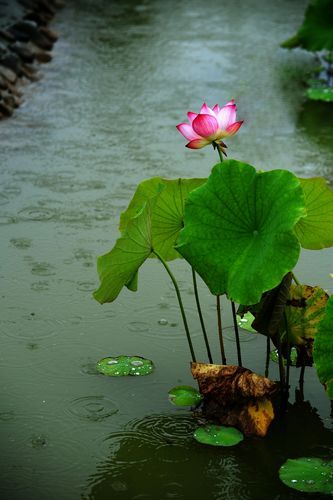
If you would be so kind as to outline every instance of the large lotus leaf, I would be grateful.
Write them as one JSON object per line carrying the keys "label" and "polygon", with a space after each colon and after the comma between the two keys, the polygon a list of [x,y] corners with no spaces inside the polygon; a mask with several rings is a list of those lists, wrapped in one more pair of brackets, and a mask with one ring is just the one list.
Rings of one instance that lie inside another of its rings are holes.
{"label": "large lotus leaf", "polygon": [[282,47],[287,48],[301,47],[310,51],[333,50],[333,0],[313,0],[307,8],[302,26],[298,30],[297,34],[282,44]]}
{"label": "large lotus leaf", "polygon": [[117,240],[113,249],[108,253],[98,258],[97,268],[100,280],[100,286],[94,293],[94,297],[99,303],[111,302],[115,300],[124,286],[127,285],[132,288],[136,281],[136,275],[139,268],[149,256],[152,250],[151,231],[151,220],[153,208],[156,198],[147,201],[147,202],[138,214],[131,220],[122,236]]}
{"label": "large lotus leaf", "polygon": [[194,268],[206,283],[212,293],[216,295],[227,293],[229,299],[242,304],[257,304],[262,294],[278,285],[285,274],[293,268],[299,257],[300,245],[293,231],[294,226],[301,216],[304,216],[304,195],[298,179],[289,171],[281,170],[257,173],[253,166],[233,160],[228,160],[215,166],[208,180],[205,184],[189,194],[185,209],[185,227],[180,233],[176,248]]}
{"label": "large lotus leaf", "polygon": [[299,179],[305,195],[306,216],[301,218],[295,226],[295,232],[302,246],[308,249],[319,249],[329,247],[333,245],[333,192],[328,185],[326,180],[322,178],[312,178],[308,179]]}
{"label": "large lotus leaf", "polygon": [[321,493],[329,495],[332,495],[333,489],[333,461],[325,461],[319,458],[313,457],[301,457],[303,458],[292,459],[288,459],[281,467],[279,471],[279,475],[282,482],[289,487],[302,492],[313,493]]}
{"label": "large lotus leaf", "polygon": [[321,288],[317,286],[313,287],[308,285],[291,285],[289,293],[289,297],[285,311],[288,328],[288,338],[291,345],[297,346],[304,345],[308,343],[312,344],[317,332],[319,324],[325,313],[325,309],[328,299],[327,293]]}
{"label": "large lotus leaf", "polygon": [[333,296],[331,296],[326,307],[325,313],[318,327],[317,333],[314,342],[313,356],[319,379],[325,386],[329,397],[333,400]]}
{"label": "large lotus leaf", "polygon": [[[195,178],[191,179],[178,179],[170,180],[159,177],[155,177],[144,181],[139,184],[135,193],[126,211],[121,214],[120,226],[120,230],[123,231],[133,216],[135,216],[145,202],[154,196],[159,192],[152,215],[152,239],[154,249],[167,261],[181,257],[174,247],[176,241],[179,233],[183,226],[184,208],[185,201],[189,193],[204,183],[206,179]],[[154,257],[153,253],[150,257]]]}

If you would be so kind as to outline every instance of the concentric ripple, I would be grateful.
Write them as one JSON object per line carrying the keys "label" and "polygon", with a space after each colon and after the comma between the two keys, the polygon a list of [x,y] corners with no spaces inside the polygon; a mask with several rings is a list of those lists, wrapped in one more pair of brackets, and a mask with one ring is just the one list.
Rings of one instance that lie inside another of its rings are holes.
{"label": "concentric ripple", "polygon": [[82,419],[85,419],[91,422],[99,422],[104,420],[114,415],[119,411],[117,405],[110,399],[104,396],[97,396],[86,396],[75,399],[71,402],[67,410],[73,415]]}

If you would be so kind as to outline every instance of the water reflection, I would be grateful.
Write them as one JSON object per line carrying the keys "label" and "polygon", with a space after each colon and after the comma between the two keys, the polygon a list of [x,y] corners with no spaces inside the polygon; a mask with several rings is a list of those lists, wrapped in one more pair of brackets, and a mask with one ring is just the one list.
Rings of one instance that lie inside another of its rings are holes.
{"label": "water reflection", "polygon": [[[235,448],[215,448],[198,444],[192,437],[194,429],[199,425],[191,415],[182,411],[171,414],[158,414],[133,420],[126,425],[123,431],[111,434],[107,439],[111,456],[98,465],[96,473],[90,477],[86,493],[81,497],[85,500],[127,499],[168,499],[209,498],[235,500],[312,498],[287,488],[278,480],[278,469],[287,458],[303,456],[317,456],[328,459],[333,451],[333,437],[331,432],[325,428],[316,410],[306,401],[299,401],[289,406],[286,417],[273,425],[266,439],[247,439]],[[316,499],[327,498],[316,494]]]}

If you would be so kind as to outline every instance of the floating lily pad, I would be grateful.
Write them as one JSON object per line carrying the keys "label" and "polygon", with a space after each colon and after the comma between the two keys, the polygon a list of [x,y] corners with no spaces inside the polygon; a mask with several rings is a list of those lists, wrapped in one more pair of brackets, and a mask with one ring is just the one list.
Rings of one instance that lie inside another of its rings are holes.
{"label": "floating lily pad", "polygon": [[178,386],[171,389],[168,393],[170,402],[177,406],[192,406],[197,405],[201,401],[203,397],[197,389],[193,387],[189,386]]}
{"label": "floating lily pad", "polygon": [[197,428],[194,433],[194,437],[199,443],[215,446],[222,446],[226,447],[235,445],[242,441],[244,438],[243,434],[237,429],[233,427],[220,426],[216,425],[209,425]]}
{"label": "floating lily pad", "polygon": [[333,102],[333,87],[323,86],[321,87],[310,87],[307,91],[307,97],[312,100],[318,101]]}
{"label": "floating lily pad", "polygon": [[279,471],[279,475],[282,482],[289,487],[303,492],[312,493],[316,493],[333,494],[333,461],[329,461],[327,462],[319,458],[311,457],[307,458],[303,457],[296,459],[288,459],[281,467]]}
{"label": "floating lily pad", "polygon": [[[290,362],[291,366],[296,366],[297,362],[297,349],[294,347],[291,348],[290,357]],[[270,352],[270,358],[273,362],[278,363],[279,361],[279,356],[278,351],[279,350],[275,349]],[[286,365],[287,363],[287,361],[284,357],[283,359],[283,364]]]}
{"label": "floating lily pad", "polygon": [[96,368],[99,372],[105,375],[114,377],[121,376],[141,376],[148,375],[154,370],[154,366],[152,361],[148,359],[142,357],[136,356],[119,356],[117,357],[107,357],[102,359],[97,363]]}

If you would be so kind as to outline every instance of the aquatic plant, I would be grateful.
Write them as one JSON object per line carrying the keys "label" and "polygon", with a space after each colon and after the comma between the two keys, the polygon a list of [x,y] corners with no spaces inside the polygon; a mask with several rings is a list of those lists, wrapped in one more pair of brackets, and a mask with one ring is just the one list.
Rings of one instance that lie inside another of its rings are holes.
{"label": "aquatic plant", "polygon": [[[275,400],[278,394],[285,407],[288,396],[290,367],[292,363],[301,368],[299,385],[302,389],[305,366],[312,366],[315,354],[319,378],[328,388],[328,394],[331,398],[332,371],[331,362],[325,355],[325,349],[331,352],[331,341],[327,333],[331,320],[331,301],[327,307],[328,294],[319,287],[301,284],[293,273],[302,248],[317,250],[333,246],[333,193],[323,178],[301,179],[288,170],[257,171],[254,166],[235,160],[224,160],[226,146],[222,139],[237,132],[243,122],[236,121],[236,106],[232,99],[224,107],[203,105],[199,114],[188,112],[190,124],[182,123],[176,127],[190,142],[186,145],[194,150],[211,144],[218,153],[219,160],[207,179],[166,179],[156,177],[142,181],[138,186],[128,207],[121,216],[119,229],[121,234],[112,250],[98,259],[99,287],[93,295],[100,303],[113,302],[124,287],[137,292],[139,268],[150,258],[159,259],[174,285],[192,361],[192,373],[198,384],[202,399],[201,409],[209,420],[240,428],[245,435],[265,435],[274,416]],[[191,267],[195,299],[209,363],[197,363],[195,352],[179,286],[169,262],[182,257]],[[267,336],[264,378],[243,367],[238,328],[244,318],[249,330]],[[213,364],[213,354],[209,344],[197,286],[197,275],[201,276],[211,294],[216,297],[217,331],[220,345],[221,365]],[[230,300],[233,314],[238,366],[228,365],[225,356],[220,299],[223,294]],[[187,402],[191,405],[198,401],[196,391],[180,386],[170,391],[173,403]],[[268,379],[271,343],[275,344],[280,376],[279,384]],[[106,366],[103,360],[101,370]],[[313,355],[313,345],[317,346]]]}
{"label": "aquatic plant", "polygon": [[315,53],[319,66],[315,69],[314,73],[308,82],[307,97],[312,100],[319,100],[329,102],[333,102],[333,6],[333,0],[312,0],[306,10],[303,22],[296,34],[281,44],[282,47],[290,49],[297,47]]}

